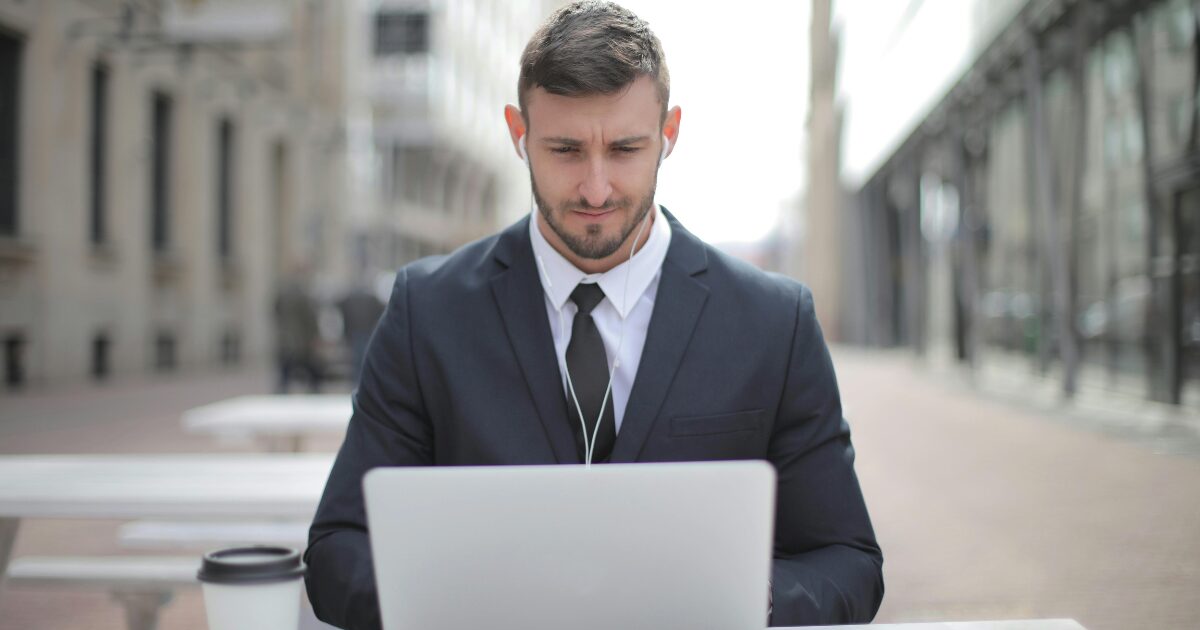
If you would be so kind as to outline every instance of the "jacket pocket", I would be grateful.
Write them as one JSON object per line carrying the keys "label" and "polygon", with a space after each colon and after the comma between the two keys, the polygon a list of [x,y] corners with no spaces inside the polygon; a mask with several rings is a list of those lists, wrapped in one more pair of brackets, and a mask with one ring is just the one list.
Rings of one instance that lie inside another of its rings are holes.
{"label": "jacket pocket", "polygon": [[758,431],[763,425],[765,413],[765,409],[758,409],[749,411],[703,416],[679,417],[671,420],[670,437],[702,436],[747,431]]}

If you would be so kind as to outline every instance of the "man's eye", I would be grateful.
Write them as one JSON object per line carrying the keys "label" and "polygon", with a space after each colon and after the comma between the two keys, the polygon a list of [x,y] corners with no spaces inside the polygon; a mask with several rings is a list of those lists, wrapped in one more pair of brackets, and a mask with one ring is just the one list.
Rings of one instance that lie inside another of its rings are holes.
{"label": "man's eye", "polygon": [[559,147],[552,147],[551,150],[553,153],[562,154],[566,154],[578,151],[575,147],[565,146],[561,146]]}
{"label": "man's eye", "polygon": [[616,147],[615,150],[619,152],[624,153],[630,154],[638,152],[641,149],[638,147],[620,146],[622,147]]}

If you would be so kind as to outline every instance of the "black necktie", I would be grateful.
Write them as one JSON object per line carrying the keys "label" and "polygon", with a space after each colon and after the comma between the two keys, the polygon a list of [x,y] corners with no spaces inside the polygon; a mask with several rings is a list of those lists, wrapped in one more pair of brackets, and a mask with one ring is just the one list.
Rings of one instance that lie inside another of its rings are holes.
{"label": "black necktie", "polygon": [[[573,322],[572,335],[566,351],[566,361],[570,380],[587,428],[589,440],[595,435],[592,462],[599,463],[607,460],[615,443],[615,419],[612,396],[610,392],[600,422],[600,428],[596,432],[596,424],[609,382],[609,367],[603,341],[590,313],[605,297],[602,289],[597,284],[579,284],[569,298],[579,307]],[[568,415],[581,459],[586,460],[583,432],[575,402],[568,389]]]}

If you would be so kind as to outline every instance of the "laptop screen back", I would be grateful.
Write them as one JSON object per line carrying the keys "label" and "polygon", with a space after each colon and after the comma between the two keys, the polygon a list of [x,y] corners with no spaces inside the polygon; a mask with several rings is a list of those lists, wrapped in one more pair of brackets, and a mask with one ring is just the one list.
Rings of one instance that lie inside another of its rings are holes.
{"label": "laptop screen back", "polygon": [[363,480],[383,625],[386,630],[479,630],[712,628],[721,630],[762,629],[766,623],[775,493],[775,470],[765,462],[706,463],[558,466],[383,468],[370,471]]}

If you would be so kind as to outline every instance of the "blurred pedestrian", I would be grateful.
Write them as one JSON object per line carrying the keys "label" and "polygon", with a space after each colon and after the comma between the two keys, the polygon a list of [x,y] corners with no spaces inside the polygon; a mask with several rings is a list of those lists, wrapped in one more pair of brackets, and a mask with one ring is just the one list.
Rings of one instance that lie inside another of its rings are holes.
{"label": "blurred pedestrian", "polygon": [[376,325],[384,310],[384,304],[377,295],[362,284],[357,284],[337,304],[343,320],[343,340],[350,352],[351,366],[351,385],[357,387],[368,341]]}
{"label": "blurred pedestrian", "polygon": [[292,380],[297,377],[297,372],[304,372],[310,391],[317,392],[320,386],[321,372],[317,351],[319,334],[317,306],[299,277],[294,277],[283,285],[276,297],[274,308],[277,341],[276,350],[279,379],[278,388],[279,393],[287,393]]}

